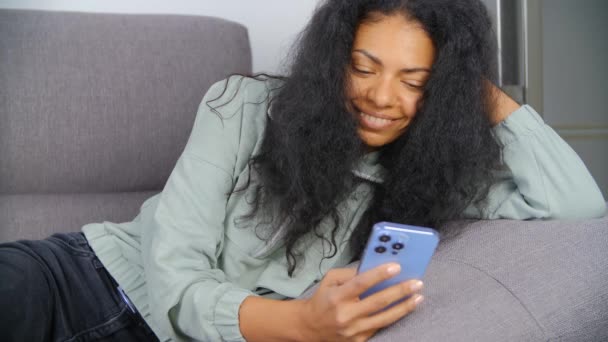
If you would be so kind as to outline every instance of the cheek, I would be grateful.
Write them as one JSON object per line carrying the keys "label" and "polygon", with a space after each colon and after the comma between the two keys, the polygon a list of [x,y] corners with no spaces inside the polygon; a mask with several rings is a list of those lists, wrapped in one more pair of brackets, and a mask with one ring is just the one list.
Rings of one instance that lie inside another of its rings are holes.
{"label": "cheek", "polygon": [[356,79],[351,77],[351,78],[348,82],[347,98],[352,99],[362,97],[365,87],[365,81]]}
{"label": "cheek", "polygon": [[408,117],[412,120],[419,108],[422,103],[422,94],[409,94],[401,97],[400,102],[400,110],[404,116]]}

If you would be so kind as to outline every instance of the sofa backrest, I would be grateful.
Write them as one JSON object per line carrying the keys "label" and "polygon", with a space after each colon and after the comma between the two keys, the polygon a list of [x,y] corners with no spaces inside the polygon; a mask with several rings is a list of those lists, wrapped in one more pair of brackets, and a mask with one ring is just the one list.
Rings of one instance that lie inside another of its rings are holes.
{"label": "sofa backrest", "polygon": [[216,18],[172,15],[95,14],[20,10],[0,10],[0,194],[44,193],[121,192],[161,190],[186,142],[200,101],[210,85],[232,73],[251,73],[251,52],[246,28],[239,24]]}

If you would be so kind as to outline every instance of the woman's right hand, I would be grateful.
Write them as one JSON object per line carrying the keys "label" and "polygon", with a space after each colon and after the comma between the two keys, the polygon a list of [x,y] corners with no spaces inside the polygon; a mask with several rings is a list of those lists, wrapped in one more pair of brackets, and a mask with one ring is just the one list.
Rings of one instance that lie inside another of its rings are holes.
{"label": "woman's right hand", "polygon": [[[303,335],[305,340],[314,341],[366,341],[380,329],[395,322],[413,311],[423,298],[418,292],[422,287],[422,282],[415,280],[404,282],[385,289],[361,300],[359,296],[368,289],[384,280],[391,278],[400,271],[399,265],[390,263],[357,275],[356,269],[350,268],[333,269],[326,274],[313,296],[303,301],[302,306],[302,313]],[[387,306],[407,296],[411,297],[385,310]]]}

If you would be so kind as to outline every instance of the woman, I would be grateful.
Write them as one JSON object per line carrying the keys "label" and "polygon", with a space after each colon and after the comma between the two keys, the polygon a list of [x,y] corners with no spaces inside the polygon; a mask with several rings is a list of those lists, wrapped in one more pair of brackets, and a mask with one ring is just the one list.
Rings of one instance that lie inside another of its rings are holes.
{"label": "woman", "polygon": [[[327,340],[363,340],[411,312],[422,301],[420,281],[410,281],[385,290],[361,301],[358,297],[367,288],[399,272],[397,265],[386,265],[359,275],[344,266],[358,257],[373,222],[384,220],[437,227],[445,221],[464,217],[521,219],[602,216],[606,208],[602,196],[579,158],[528,105],[521,107],[493,85],[491,26],[483,5],[477,0],[408,0],[379,1],[327,0],[316,12],[297,48],[290,74],[284,78],[256,78],[232,77],[213,86],[203,100],[189,141],[162,193],[146,201],[133,222],[92,224],[83,227],[84,234],[61,234],[42,241],[21,241],[0,246],[1,278],[18,285],[0,295],[2,306],[17,308],[0,318],[6,338],[35,339],[102,338],[120,340],[159,339],[216,341]],[[318,280],[321,284],[310,299],[284,301],[298,296]],[[21,314],[37,323],[17,332]],[[411,294],[410,299],[383,311],[385,306]],[[75,304],[65,299],[73,297],[82,298]],[[92,262],[96,271],[81,265]],[[117,305],[120,298],[128,305]]]}

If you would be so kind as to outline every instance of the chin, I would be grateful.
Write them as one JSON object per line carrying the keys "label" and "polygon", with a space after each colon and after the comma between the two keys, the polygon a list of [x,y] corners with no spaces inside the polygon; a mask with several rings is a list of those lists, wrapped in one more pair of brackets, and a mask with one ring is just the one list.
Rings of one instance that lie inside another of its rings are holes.
{"label": "chin", "polygon": [[389,139],[386,137],[380,136],[377,134],[367,132],[359,130],[359,136],[365,145],[370,149],[375,150],[380,148],[388,144],[394,140],[395,139]]}

